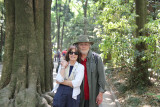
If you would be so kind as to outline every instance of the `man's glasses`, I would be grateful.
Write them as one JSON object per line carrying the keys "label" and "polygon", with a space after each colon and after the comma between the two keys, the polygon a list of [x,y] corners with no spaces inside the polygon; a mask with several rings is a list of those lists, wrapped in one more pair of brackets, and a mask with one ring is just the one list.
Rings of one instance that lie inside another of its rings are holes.
{"label": "man's glasses", "polygon": [[78,52],[69,52],[70,55],[74,55],[72,54],[78,55]]}

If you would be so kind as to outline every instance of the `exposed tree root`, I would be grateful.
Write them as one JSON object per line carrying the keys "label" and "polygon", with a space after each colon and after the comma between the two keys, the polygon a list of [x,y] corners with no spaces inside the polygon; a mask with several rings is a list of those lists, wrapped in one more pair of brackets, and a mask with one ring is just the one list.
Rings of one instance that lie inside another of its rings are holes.
{"label": "exposed tree root", "polygon": [[17,93],[15,93],[13,97],[12,93],[13,93],[11,89],[8,87],[3,88],[5,89],[0,90],[0,107],[52,107],[53,97],[54,97],[54,93],[50,92],[40,95],[40,94],[36,92],[36,90],[30,88],[28,89],[22,90]]}

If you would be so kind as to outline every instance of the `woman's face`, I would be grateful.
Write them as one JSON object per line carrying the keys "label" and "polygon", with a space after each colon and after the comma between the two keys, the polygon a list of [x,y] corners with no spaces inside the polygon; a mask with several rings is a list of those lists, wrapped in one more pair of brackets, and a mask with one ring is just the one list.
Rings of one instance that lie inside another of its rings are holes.
{"label": "woman's face", "polygon": [[75,49],[72,49],[70,53],[69,51],[69,57],[70,61],[77,61],[78,56],[78,52],[75,51]]}

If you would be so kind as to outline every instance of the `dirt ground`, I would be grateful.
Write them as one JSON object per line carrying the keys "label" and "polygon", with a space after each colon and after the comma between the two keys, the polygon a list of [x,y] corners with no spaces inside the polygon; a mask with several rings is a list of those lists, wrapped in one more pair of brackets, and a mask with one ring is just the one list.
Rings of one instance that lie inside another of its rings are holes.
{"label": "dirt ground", "polygon": [[153,85],[143,89],[144,90],[138,91],[134,91],[130,89],[127,88],[127,81],[129,77],[130,71],[128,70],[118,70],[112,69],[114,70],[110,70],[106,71],[107,75],[107,78],[108,82],[112,89],[115,93],[116,96],[120,103],[121,107],[160,107],[160,77],[158,80],[158,77],[154,76],[150,77],[150,79],[153,84]]}

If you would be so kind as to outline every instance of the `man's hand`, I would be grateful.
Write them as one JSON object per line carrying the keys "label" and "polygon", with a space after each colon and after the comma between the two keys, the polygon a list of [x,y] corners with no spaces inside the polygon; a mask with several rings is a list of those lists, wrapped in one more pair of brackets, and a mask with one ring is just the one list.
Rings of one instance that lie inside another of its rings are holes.
{"label": "man's hand", "polygon": [[96,99],[96,102],[98,105],[102,103],[103,99],[103,93],[101,92],[100,91]]}

